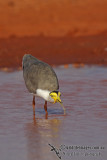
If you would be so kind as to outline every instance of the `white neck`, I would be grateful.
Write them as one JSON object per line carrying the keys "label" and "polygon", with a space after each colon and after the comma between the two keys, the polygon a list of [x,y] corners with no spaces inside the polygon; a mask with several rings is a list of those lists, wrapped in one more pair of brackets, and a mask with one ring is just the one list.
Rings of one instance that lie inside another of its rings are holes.
{"label": "white neck", "polygon": [[54,98],[53,100],[49,94],[51,92],[47,90],[37,89],[36,91],[36,95],[41,97],[47,101],[52,102],[54,102]]}

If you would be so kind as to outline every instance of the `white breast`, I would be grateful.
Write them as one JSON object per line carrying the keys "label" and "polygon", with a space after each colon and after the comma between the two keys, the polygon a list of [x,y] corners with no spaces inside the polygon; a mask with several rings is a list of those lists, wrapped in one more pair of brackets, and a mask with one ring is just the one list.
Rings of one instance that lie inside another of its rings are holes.
{"label": "white breast", "polygon": [[49,94],[51,92],[47,90],[37,89],[36,91],[36,95],[41,97],[47,101],[52,102],[54,102],[54,98],[53,100]]}

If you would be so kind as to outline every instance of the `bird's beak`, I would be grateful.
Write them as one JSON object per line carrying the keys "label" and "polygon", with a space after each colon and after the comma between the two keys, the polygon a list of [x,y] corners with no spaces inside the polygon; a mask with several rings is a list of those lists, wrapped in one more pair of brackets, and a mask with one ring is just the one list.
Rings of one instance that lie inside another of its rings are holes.
{"label": "bird's beak", "polygon": [[57,103],[58,101],[61,105],[62,102],[59,96],[57,96]]}
{"label": "bird's beak", "polygon": [[57,98],[57,103],[58,101],[61,105],[64,111],[64,116],[66,114],[64,105],[63,104],[59,96]]}

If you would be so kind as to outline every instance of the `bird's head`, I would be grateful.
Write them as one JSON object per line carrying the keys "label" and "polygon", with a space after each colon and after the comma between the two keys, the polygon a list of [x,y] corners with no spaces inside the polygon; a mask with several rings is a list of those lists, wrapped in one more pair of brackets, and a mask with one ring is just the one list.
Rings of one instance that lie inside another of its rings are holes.
{"label": "bird's head", "polygon": [[54,91],[50,92],[49,96],[50,95],[53,100],[54,98],[54,103],[59,102],[61,104],[62,103],[60,98],[61,94],[59,91]]}

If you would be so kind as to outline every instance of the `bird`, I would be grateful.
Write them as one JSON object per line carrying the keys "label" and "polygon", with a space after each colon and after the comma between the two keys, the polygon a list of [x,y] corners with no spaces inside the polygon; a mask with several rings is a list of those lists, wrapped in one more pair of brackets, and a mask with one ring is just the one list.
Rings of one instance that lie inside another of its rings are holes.
{"label": "bird", "polygon": [[27,88],[29,92],[33,94],[33,99],[32,103],[33,107],[33,112],[35,115],[35,96],[38,96],[44,99],[45,100],[44,109],[46,113],[47,114],[48,114],[47,109],[47,102],[50,102],[54,104],[54,103],[59,102],[63,108],[65,114],[65,109],[61,100],[61,94],[59,90],[59,84],[57,76],[55,72],[52,67],[48,64],[36,58],[30,54],[26,54],[23,56],[22,63],[23,73],[23,77],[25,82],[26,88]]}

